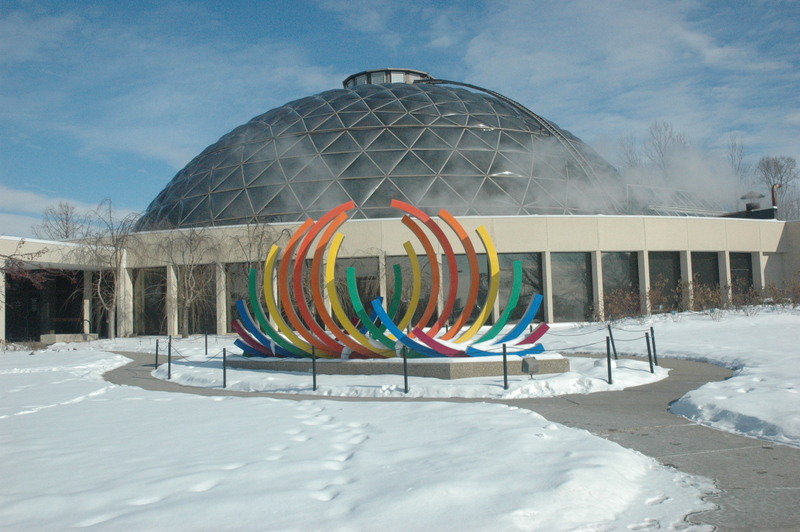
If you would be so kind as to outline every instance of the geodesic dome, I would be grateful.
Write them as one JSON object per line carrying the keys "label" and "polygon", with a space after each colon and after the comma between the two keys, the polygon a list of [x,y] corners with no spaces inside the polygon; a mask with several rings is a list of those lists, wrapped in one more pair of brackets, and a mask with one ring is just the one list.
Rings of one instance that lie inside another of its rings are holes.
{"label": "geodesic dome", "polygon": [[487,94],[423,80],[416,83],[367,83],[305,97],[264,113],[231,131],[192,160],[170,182],[149,206],[139,223],[141,229],[243,224],[251,222],[292,222],[318,217],[334,206],[352,200],[357,204],[351,218],[379,218],[399,216],[389,205],[391,199],[400,199],[433,214],[444,208],[454,214],[479,216],[616,212],[614,200],[601,182],[615,179],[616,171],[579,139],[520,106]]}

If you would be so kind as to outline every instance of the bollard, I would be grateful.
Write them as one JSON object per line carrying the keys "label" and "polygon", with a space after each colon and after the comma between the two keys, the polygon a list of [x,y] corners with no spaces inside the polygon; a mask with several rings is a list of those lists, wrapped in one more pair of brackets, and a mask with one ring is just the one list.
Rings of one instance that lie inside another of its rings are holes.
{"label": "bollard", "polygon": [[611,349],[611,340],[609,336],[606,337],[607,357],[607,362],[608,382],[609,386],[613,384],[612,370]]}
{"label": "bollard", "polygon": [[616,360],[618,359],[618,354],[616,348],[614,339],[611,326],[609,323],[608,328],[611,346],[611,347],[613,351],[615,361]]}
{"label": "bollard", "polygon": [[317,387],[316,363],[316,355],[315,346],[312,345],[312,364],[313,386],[313,391],[316,391]]}
{"label": "bollard", "polygon": [[404,382],[404,393],[408,394],[408,377],[407,354],[407,347],[404,345],[402,349],[403,357]]}
{"label": "bollard", "polygon": [[222,366],[223,372],[223,388],[226,388],[226,348],[223,348],[222,352],[223,358]]}
{"label": "bollard", "polygon": [[208,354],[208,334],[206,331],[205,336],[205,355],[207,358]]}
{"label": "bollard", "polygon": [[169,336],[168,343],[168,375],[167,379],[170,380],[171,378],[171,350],[172,352],[171,343],[171,336]]}
{"label": "bollard", "polygon": [[507,360],[507,348],[505,342],[502,347],[503,347],[503,363],[504,385],[504,389],[508,391],[508,383]]}
{"label": "bollard", "polygon": [[154,368],[156,368],[157,370],[158,364],[159,344],[159,340],[157,338],[156,340],[155,359],[154,364]]}
{"label": "bollard", "polygon": [[651,374],[655,373],[654,372],[654,361],[650,343],[650,337],[649,333],[645,333],[645,337],[647,345],[648,356]]}
{"label": "bollard", "polygon": [[651,340],[653,352],[653,356],[654,362],[656,366],[659,366],[657,355],[655,336],[654,329],[651,325],[650,329],[651,333]]}

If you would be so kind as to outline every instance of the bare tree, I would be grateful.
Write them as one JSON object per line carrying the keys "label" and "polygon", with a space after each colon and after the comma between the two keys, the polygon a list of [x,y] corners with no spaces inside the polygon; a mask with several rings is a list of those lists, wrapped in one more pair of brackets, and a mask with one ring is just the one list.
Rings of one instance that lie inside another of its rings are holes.
{"label": "bare tree", "polygon": [[79,213],[74,205],[64,201],[59,201],[58,205],[51,205],[45,208],[42,217],[42,221],[32,228],[37,237],[56,240],[63,240],[78,239],[86,237],[89,232],[89,226],[87,217]]}
{"label": "bare tree", "polygon": [[138,216],[134,214],[123,216],[114,211],[111,200],[106,199],[90,214],[88,235],[82,241],[83,245],[76,251],[86,263],[95,265],[98,269],[92,276],[92,289],[95,300],[106,316],[108,327],[108,336],[115,339],[117,332],[117,323],[116,318],[118,303],[118,287],[124,273],[127,250],[135,241],[134,226]]}
{"label": "bare tree", "polygon": [[[52,277],[52,272],[46,269],[36,267],[36,261],[42,257],[48,251],[47,248],[43,248],[30,251],[26,251],[26,239],[19,239],[13,249],[4,250],[0,250],[0,274],[3,275],[2,282],[6,283],[8,279],[16,280],[23,279],[31,283],[35,288],[40,289],[44,286],[45,282]],[[5,291],[0,291],[0,304],[5,304],[5,301],[1,298]]]}
{"label": "bare tree", "polygon": [[744,155],[744,146],[742,140],[737,134],[731,133],[728,140],[728,161],[735,176],[743,183],[749,181],[752,171],[752,165],[745,160]]}
{"label": "bare tree", "polygon": [[643,147],[644,155],[651,165],[662,170],[666,169],[668,165],[670,157],[674,155],[679,150],[687,148],[689,144],[687,137],[683,134],[674,131],[671,123],[664,121],[657,121],[650,125],[648,132],[648,138]]}
{"label": "bare tree", "polygon": [[628,169],[641,167],[643,165],[641,153],[638,142],[635,136],[631,134],[620,138],[618,142],[619,148],[619,159],[620,165],[623,170]]}
{"label": "bare tree", "polygon": [[[770,194],[775,193],[775,198],[779,206],[779,212],[785,200],[795,194],[794,185],[800,176],[795,159],[791,157],[781,156],[764,156],[759,161],[756,166],[755,174],[757,182],[766,186]],[[783,218],[786,219],[785,213],[781,213]]]}
{"label": "bare tree", "polygon": [[198,317],[211,311],[213,303],[213,290],[215,278],[214,264],[217,259],[218,251],[215,241],[206,227],[173,230],[160,241],[159,250],[167,262],[168,266],[174,268],[178,277],[177,295],[180,311],[180,329],[182,337],[189,337],[191,317]]}

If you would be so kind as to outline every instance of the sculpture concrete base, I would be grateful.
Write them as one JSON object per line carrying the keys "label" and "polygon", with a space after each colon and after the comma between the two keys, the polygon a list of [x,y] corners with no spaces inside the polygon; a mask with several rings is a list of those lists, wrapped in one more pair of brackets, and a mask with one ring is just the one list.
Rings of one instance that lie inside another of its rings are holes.
{"label": "sculpture concrete base", "polygon": [[[413,376],[446,379],[454,379],[503,375],[503,366],[502,357],[427,359],[408,359],[408,375]],[[334,375],[356,375],[403,374],[403,360],[399,358],[386,359],[356,360],[317,359],[316,367],[319,374]],[[569,372],[569,360],[556,353],[547,353],[521,358],[509,355],[507,365],[509,375],[528,375]],[[251,359],[228,360],[227,367],[247,369],[288,372],[312,372],[312,361],[307,359]]]}

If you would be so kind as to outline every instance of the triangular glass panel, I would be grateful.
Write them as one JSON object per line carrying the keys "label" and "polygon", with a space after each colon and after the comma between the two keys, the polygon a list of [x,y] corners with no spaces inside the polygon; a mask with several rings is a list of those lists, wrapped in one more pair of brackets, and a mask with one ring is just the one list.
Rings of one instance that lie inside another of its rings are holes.
{"label": "triangular glass panel", "polygon": [[427,122],[422,121],[417,117],[411,114],[404,114],[392,124],[394,127],[405,126],[418,127],[425,124]]}
{"label": "triangular glass panel", "polygon": [[483,138],[484,134],[481,132],[468,129],[465,129],[458,143],[458,148],[461,150],[469,149],[478,150],[496,149],[497,135],[487,131],[486,136],[490,138],[488,140]]}
{"label": "triangular glass panel", "polygon": [[395,135],[405,146],[410,148],[422,134],[423,130],[422,128],[409,128],[399,127],[391,130]]}
{"label": "triangular glass panel", "polygon": [[523,203],[530,181],[530,179],[525,177],[493,177],[489,178],[510,196],[510,197],[515,199],[519,204]]}
{"label": "triangular glass panel", "polygon": [[242,166],[242,173],[245,186],[248,186],[257,181],[265,185],[269,178],[269,173],[271,172],[271,168],[274,163],[255,163],[251,164],[249,163]]}
{"label": "triangular glass panel", "polygon": [[290,182],[309,182],[330,181],[336,178],[328,167],[323,161],[321,156],[313,156],[315,157],[304,158],[303,161],[304,166],[296,173],[291,177]]}
{"label": "triangular glass panel", "polygon": [[383,131],[380,129],[355,129],[348,131],[356,143],[363,149],[370,145],[381,133]]}
{"label": "triangular glass panel", "polygon": [[463,210],[468,208],[468,204],[457,194],[441,179],[437,178],[431,185],[424,196],[417,202],[419,207],[430,207],[445,208],[454,213],[458,210]]}
{"label": "triangular glass panel", "polygon": [[356,152],[352,152],[348,153],[330,153],[332,154],[324,153],[322,155],[322,160],[330,170],[334,176],[340,176],[344,171],[360,154]]}
{"label": "triangular glass panel", "polygon": [[458,152],[454,152],[442,168],[440,173],[443,175],[477,175],[482,174],[479,169],[470,162],[462,155]]}
{"label": "triangular glass panel", "polygon": [[383,130],[379,132],[378,137],[370,144],[368,146],[370,150],[406,150],[409,148],[404,144],[389,130]]}
{"label": "triangular glass panel", "polygon": [[481,203],[489,204],[494,208],[494,212],[497,212],[497,207],[510,208],[508,214],[516,215],[522,203],[521,198],[517,199],[513,198],[505,191],[489,179],[485,179],[477,196]]}
{"label": "triangular glass panel", "polygon": [[415,204],[423,197],[433,182],[435,178],[431,176],[418,177],[414,176],[393,176],[390,179],[395,186],[407,197],[410,203]]}
{"label": "triangular glass panel", "polygon": [[358,98],[351,101],[346,102],[345,104],[338,107],[339,111],[354,112],[359,112],[363,113],[371,111],[366,103],[362,99]]}
{"label": "triangular glass panel", "polygon": [[[328,102],[321,98],[319,98],[320,102],[320,105],[314,109],[304,115],[305,119],[312,117],[327,116],[333,113],[335,111]],[[306,120],[307,125],[308,121]]]}
{"label": "triangular glass panel", "polygon": [[303,212],[301,204],[288,187],[284,187],[275,197],[273,197],[269,202],[263,211],[271,215],[282,215]]}
{"label": "triangular glass panel", "polygon": [[218,170],[212,173],[212,177],[210,183],[210,189],[212,192],[234,190],[241,190],[245,185],[241,169],[240,167],[222,170]]}
{"label": "triangular glass panel", "polygon": [[482,174],[488,174],[496,152],[492,150],[481,151],[477,150],[464,150],[462,149],[458,151],[470,161],[472,165],[478,168]]}
{"label": "triangular glass panel", "polygon": [[411,148],[416,149],[445,149],[452,150],[453,146],[449,144],[438,135],[431,131],[430,129],[426,128]]}
{"label": "triangular glass panel", "polygon": [[453,153],[453,149],[447,148],[445,149],[424,150],[416,149],[415,151],[416,155],[430,168],[434,174],[440,174],[442,169]]}
{"label": "triangular glass panel", "polygon": [[316,148],[308,135],[303,135],[299,137],[287,137],[276,139],[278,153],[281,158],[290,157],[307,157],[316,154],[317,152]]}
{"label": "triangular glass panel", "polygon": [[198,198],[197,197],[198,202],[190,206],[189,202],[190,200],[185,201],[183,206],[185,215],[183,217],[182,224],[187,225],[205,225],[208,221],[212,219],[210,215],[210,208],[208,196],[203,196]]}
{"label": "triangular glass panel", "polygon": [[274,136],[278,137],[300,133],[306,133],[307,130],[301,116],[294,116],[290,121],[272,122],[272,128]]}
{"label": "triangular glass panel", "polygon": [[356,127],[361,128],[381,128],[385,127],[383,123],[373,114],[370,112],[368,112],[363,114],[359,120],[355,124]]}
{"label": "triangular glass panel", "polygon": [[325,149],[325,154],[332,153],[361,152],[361,147],[353,139],[349,132],[343,132],[336,140]]}
{"label": "triangular glass panel", "polygon": [[432,124],[436,125],[440,125],[444,127],[461,126],[465,126],[468,120],[468,116],[464,114],[452,114],[450,115],[438,116]]}
{"label": "triangular glass panel", "polygon": [[471,203],[475,198],[480,188],[484,178],[472,175],[474,176],[449,176],[441,178],[467,203]]}
{"label": "triangular glass panel", "polygon": [[374,110],[386,111],[391,112],[406,113],[406,109],[400,102],[394,99],[384,103],[382,103],[377,107]]}
{"label": "triangular glass panel", "polygon": [[261,215],[265,214],[264,211],[269,202],[282,190],[287,186],[285,185],[271,185],[269,186],[262,186],[252,187],[247,190],[249,202],[252,205],[253,211],[256,215]]}
{"label": "triangular glass panel", "polygon": [[348,128],[352,127],[368,113],[360,112],[339,112],[338,114],[344,126]]}
{"label": "triangular glass panel", "polygon": [[[350,201],[350,198],[338,182],[334,182],[329,185],[313,202],[307,203],[309,216],[314,216],[314,212],[318,211],[323,214],[334,207]],[[322,187],[318,185],[320,189]]]}
{"label": "triangular glass panel", "polygon": [[183,197],[194,197],[206,195],[210,192],[210,184],[209,180],[205,179],[202,180],[198,179],[194,179],[184,192]]}
{"label": "triangular glass panel", "polygon": [[211,211],[211,215],[213,219],[217,219],[226,208],[240,195],[244,194],[243,190],[239,189],[240,190],[232,190],[224,192],[219,192],[212,194],[210,199]]}
{"label": "triangular glass panel", "polygon": [[335,130],[339,130],[344,129],[344,126],[338,116],[339,115],[333,115],[324,122],[317,127],[315,131]]}
{"label": "triangular glass panel", "polygon": [[507,141],[519,146],[524,150],[528,151],[532,150],[533,138],[531,134],[515,131],[503,130],[501,137],[501,144],[505,145]]}
{"label": "triangular glass panel", "polygon": [[316,132],[309,135],[309,137],[313,143],[316,148],[317,152],[321,153],[343,133],[338,131],[336,132]]}
{"label": "triangular glass panel", "polygon": [[372,114],[383,124],[389,126],[393,124],[403,117],[405,113],[393,112],[374,111],[370,114]]}
{"label": "triangular glass panel", "polygon": [[259,148],[254,150],[243,159],[244,162],[251,163],[266,161],[274,161],[277,157],[274,140],[273,139],[256,146]]}
{"label": "triangular glass panel", "polygon": [[366,155],[362,154],[340,175],[343,178],[370,177],[383,176],[384,172]]}
{"label": "triangular glass panel", "polygon": [[303,203],[307,205],[317,199],[322,192],[323,188],[329,181],[323,183],[317,182],[293,182],[289,185],[294,194],[298,198],[302,198]]}
{"label": "triangular glass panel", "polygon": [[307,116],[303,118],[304,125],[308,132],[314,132],[329,116],[329,114],[321,114],[317,115]]}
{"label": "triangular glass panel", "polygon": [[397,164],[392,171],[392,176],[423,176],[432,174],[432,170],[412,152],[408,152]]}
{"label": "triangular glass panel", "polygon": [[357,205],[361,205],[372,193],[380,185],[384,178],[362,178],[360,179],[341,179],[339,183],[347,194]]}
{"label": "triangular glass panel", "polygon": [[[517,153],[508,153],[509,157],[506,157],[498,152],[489,170],[489,176],[530,176],[532,168],[532,159],[530,154]],[[525,163],[529,168],[526,170],[523,166]]]}
{"label": "triangular glass panel", "polygon": [[384,208],[390,205],[393,199],[399,199],[403,201],[408,201],[407,197],[389,180],[384,180],[361,205],[362,208]]}
{"label": "triangular glass panel", "polygon": [[381,175],[390,175],[397,164],[407,152],[404,148],[400,150],[388,150],[382,151],[374,150],[370,150],[369,155],[374,163],[381,169]]}

